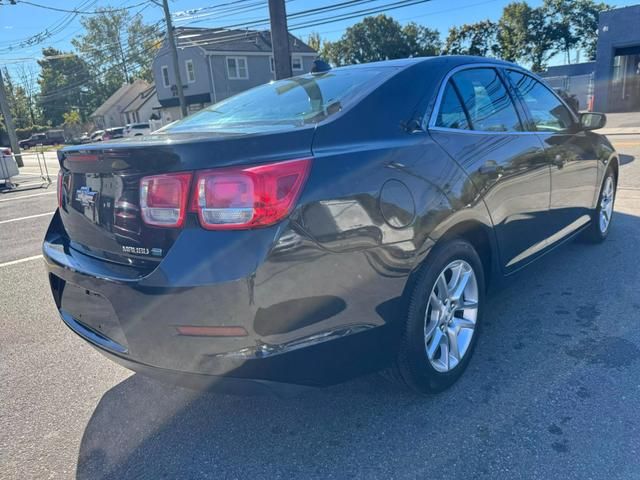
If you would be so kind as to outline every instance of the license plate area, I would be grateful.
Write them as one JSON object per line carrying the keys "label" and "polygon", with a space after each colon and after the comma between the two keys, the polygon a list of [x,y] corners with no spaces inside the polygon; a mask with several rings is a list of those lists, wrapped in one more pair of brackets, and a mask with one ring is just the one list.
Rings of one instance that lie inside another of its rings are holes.
{"label": "license plate area", "polygon": [[112,306],[108,300],[100,294],[79,286],[64,281],[59,279],[58,284],[59,308],[75,320],[91,330],[125,347],[128,347],[125,336]]}

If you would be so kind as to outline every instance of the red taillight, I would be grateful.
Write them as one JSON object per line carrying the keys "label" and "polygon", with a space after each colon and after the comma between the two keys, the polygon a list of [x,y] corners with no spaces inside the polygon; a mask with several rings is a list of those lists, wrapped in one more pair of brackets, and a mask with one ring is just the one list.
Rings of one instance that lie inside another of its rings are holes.
{"label": "red taillight", "polygon": [[8,156],[11,156],[12,152],[10,148],[2,148],[4,149],[0,149],[0,154]]}
{"label": "red taillight", "polygon": [[225,168],[196,172],[196,181],[191,208],[197,212],[202,226],[209,230],[240,229],[271,225],[281,220],[289,214],[299,195],[306,179],[311,165],[311,158],[307,158],[249,167],[241,167]]}
{"label": "red taillight", "polygon": [[178,228],[183,225],[186,214],[192,173],[179,173],[177,174],[168,174],[145,177],[141,180],[140,189],[140,207],[143,220],[149,225]]}

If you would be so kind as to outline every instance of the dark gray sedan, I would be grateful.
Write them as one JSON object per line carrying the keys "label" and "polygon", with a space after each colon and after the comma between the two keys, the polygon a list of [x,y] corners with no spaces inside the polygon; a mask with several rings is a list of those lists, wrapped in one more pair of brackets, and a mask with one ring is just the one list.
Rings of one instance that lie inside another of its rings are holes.
{"label": "dark gray sedan", "polygon": [[324,386],[375,370],[390,369],[392,376],[420,392],[437,392],[449,387],[462,373],[470,361],[486,309],[485,291],[575,235],[593,243],[605,240],[610,228],[619,169],[618,156],[606,138],[592,131],[605,125],[603,114],[576,114],[536,76],[513,64],[473,57],[439,57],[382,62],[327,70],[266,84],[225,100],[148,136],[65,148],[60,153],[59,206],[43,244],[54,299],[65,324],[107,356],[131,369],[184,384],[232,389],[291,385]]}

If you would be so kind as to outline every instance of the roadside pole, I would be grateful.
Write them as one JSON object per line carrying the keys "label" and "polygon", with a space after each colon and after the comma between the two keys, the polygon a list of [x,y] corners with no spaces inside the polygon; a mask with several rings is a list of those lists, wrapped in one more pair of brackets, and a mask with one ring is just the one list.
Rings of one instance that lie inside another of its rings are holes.
{"label": "roadside pole", "polygon": [[180,67],[178,63],[178,58],[170,11],[169,10],[168,0],[162,0],[162,4],[164,12],[167,30],[167,36],[171,53],[176,83],[177,92],[181,110],[182,118],[187,117],[187,108],[184,96],[183,86],[180,73]]}
{"label": "roadside pole", "polygon": [[292,71],[286,13],[285,4],[285,0],[269,0],[269,8],[271,31],[271,40],[273,52],[275,76],[276,80],[292,77]]}
{"label": "roadside pole", "polygon": [[22,159],[13,121],[8,102],[6,96],[6,92],[2,75],[2,69],[0,69],[0,110],[3,116],[6,129],[9,137],[11,150],[15,156],[18,167],[23,167],[24,165]]}

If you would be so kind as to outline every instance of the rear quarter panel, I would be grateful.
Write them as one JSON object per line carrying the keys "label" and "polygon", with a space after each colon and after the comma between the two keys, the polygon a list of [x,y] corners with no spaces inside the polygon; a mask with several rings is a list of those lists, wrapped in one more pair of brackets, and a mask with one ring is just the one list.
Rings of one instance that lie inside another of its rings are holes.
{"label": "rear quarter panel", "polygon": [[280,297],[300,299],[323,295],[346,307],[323,324],[335,327],[347,325],[369,327],[393,323],[404,317],[405,288],[411,275],[440,237],[459,222],[472,220],[490,226],[486,210],[473,184],[462,171],[424,131],[410,133],[403,125],[420,113],[423,103],[433,90],[435,76],[416,65],[399,73],[342,116],[317,128],[313,143],[314,164],[297,211],[292,217],[292,236],[298,235],[307,241],[307,262],[284,264],[292,255],[283,255],[278,262],[273,254],[256,275],[257,302]]}

